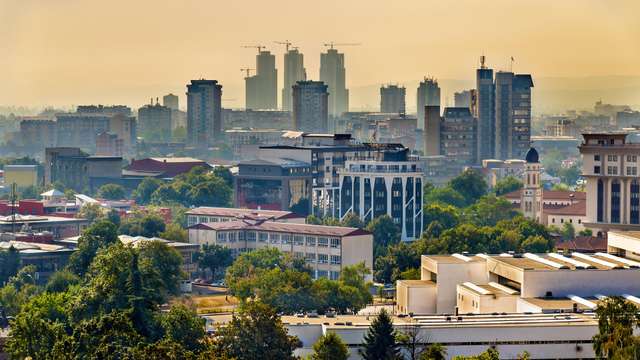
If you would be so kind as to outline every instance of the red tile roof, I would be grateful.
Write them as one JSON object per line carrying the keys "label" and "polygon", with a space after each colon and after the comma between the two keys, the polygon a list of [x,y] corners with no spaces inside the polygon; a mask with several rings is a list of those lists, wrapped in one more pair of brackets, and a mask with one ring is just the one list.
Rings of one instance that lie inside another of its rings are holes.
{"label": "red tile roof", "polygon": [[220,230],[250,230],[289,233],[322,236],[333,236],[338,237],[362,235],[370,235],[371,233],[361,229],[349,227],[330,226],[305,224],[285,223],[270,221],[257,221],[244,220],[240,221],[219,222],[209,223],[205,223],[193,225],[188,229],[206,229],[219,231]]}
{"label": "red tile roof", "polygon": [[574,239],[561,242],[555,245],[558,250],[563,250],[583,252],[607,252],[607,240],[603,238],[588,236],[578,236]]}
{"label": "red tile roof", "polygon": [[547,215],[565,215],[582,216],[586,216],[586,201],[581,201],[571,205],[563,206],[559,206],[551,205],[553,206],[544,205],[544,213]]}
{"label": "red tile roof", "polygon": [[[548,201],[551,200],[558,200],[569,201],[572,197],[569,195],[573,195],[573,200],[580,201],[586,201],[586,192],[575,191],[553,190],[543,190],[543,199]],[[502,195],[508,199],[518,199],[521,197],[521,193],[522,189]]]}
{"label": "red tile roof", "polygon": [[234,208],[212,207],[199,207],[188,211],[187,212],[188,215],[201,215],[212,216],[242,218],[247,218],[257,220],[267,218],[273,218],[277,220],[297,218],[302,218],[304,217],[290,211],[265,210]]}

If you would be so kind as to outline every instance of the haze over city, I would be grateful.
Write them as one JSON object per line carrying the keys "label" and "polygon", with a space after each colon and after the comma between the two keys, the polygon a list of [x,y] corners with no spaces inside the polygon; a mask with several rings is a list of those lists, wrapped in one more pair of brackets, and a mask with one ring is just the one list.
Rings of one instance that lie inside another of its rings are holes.
{"label": "haze over city", "polygon": [[640,3],[634,0],[488,1],[457,0],[453,1],[410,0],[404,1],[327,1],[320,3],[302,3],[298,1],[111,1],[107,2],[66,0],[45,2],[3,0],[0,4],[0,42],[3,56],[0,60],[0,105],[68,106],[86,103],[122,103],[137,106],[147,102],[150,97],[169,91],[184,97],[186,79],[217,78],[224,86],[223,106],[238,108],[244,106],[244,85],[242,67],[254,67],[255,49],[241,48],[245,45],[261,44],[277,56],[278,86],[282,85],[282,55],[286,49],[273,41],[291,40],[304,54],[308,78],[318,79],[319,53],[327,49],[321,45],[330,41],[360,43],[360,46],[338,47],[345,57],[352,110],[377,108],[378,87],[384,83],[400,83],[409,89],[407,107],[414,108],[416,83],[427,75],[438,78],[443,89],[443,102],[453,102],[452,93],[472,86],[479,56],[486,55],[488,64],[496,69],[509,70],[511,56],[515,59],[513,71],[535,74],[534,111],[562,111],[568,107],[589,108],[599,99],[640,105],[640,23],[637,19]]}

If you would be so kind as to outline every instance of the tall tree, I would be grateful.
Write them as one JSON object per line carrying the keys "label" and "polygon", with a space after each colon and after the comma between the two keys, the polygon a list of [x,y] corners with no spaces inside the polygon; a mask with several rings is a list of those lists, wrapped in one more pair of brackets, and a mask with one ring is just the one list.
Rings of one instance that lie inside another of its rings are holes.
{"label": "tall tree", "polygon": [[467,169],[461,174],[450,180],[449,185],[452,189],[462,195],[465,200],[466,205],[472,204],[482,196],[486,194],[488,186],[482,175],[478,172],[470,169]]}
{"label": "tall tree", "polygon": [[78,249],[70,256],[68,267],[72,272],[78,275],[84,275],[97,253],[99,249],[107,247],[118,242],[117,227],[112,223],[106,220],[101,220],[86,229],[78,241]]}
{"label": "tall tree", "polygon": [[399,243],[401,234],[399,227],[395,224],[390,216],[386,215],[382,215],[374,219],[366,226],[366,230],[373,234],[374,246],[374,258],[384,254],[388,245]]}
{"label": "tall tree", "polygon": [[364,360],[395,360],[399,358],[400,354],[396,340],[396,333],[393,327],[392,320],[386,310],[382,309],[377,317],[372,322],[364,338],[363,348],[359,351]]}
{"label": "tall tree", "polygon": [[145,177],[132,194],[137,203],[145,205],[151,202],[151,198],[153,194],[163,183],[160,179],[149,177]]}
{"label": "tall tree", "polygon": [[493,188],[493,190],[496,196],[501,196],[514,191],[521,189],[523,185],[522,181],[513,176],[508,176],[504,178],[499,180],[498,180]]}
{"label": "tall tree", "polygon": [[208,244],[203,244],[201,251],[197,253],[198,263],[201,269],[208,269],[211,273],[214,279],[219,279],[220,275],[224,275],[222,271],[228,267],[233,263],[233,257],[231,249],[215,244],[212,245]]}
{"label": "tall tree", "polygon": [[598,333],[593,338],[593,346],[597,356],[603,359],[611,359],[616,360],[631,359],[640,353],[640,341],[639,337],[633,335],[634,328],[638,327],[639,322],[638,307],[621,297],[615,296],[609,297],[600,302],[596,310],[598,317]]}
{"label": "tall tree", "polygon": [[349,357],[349,352],[346,345],[338,335],[333,332],[329,332],[320,337],[313,347],[314,352],[311,357],[312,360],[347,360]]}
{"label": "tall tree", "polygon": [[109,200],[120,200],[125,198],[126,191],[123,186],[116,184],[106,184],[101,186],[98,190],[98,196],[104,199]]}
{"label": "tall tree", "polygon": [[421,354],[419,360],[445,360],[447,352],[445,347],[438,343],[435,343],[428,346]]}

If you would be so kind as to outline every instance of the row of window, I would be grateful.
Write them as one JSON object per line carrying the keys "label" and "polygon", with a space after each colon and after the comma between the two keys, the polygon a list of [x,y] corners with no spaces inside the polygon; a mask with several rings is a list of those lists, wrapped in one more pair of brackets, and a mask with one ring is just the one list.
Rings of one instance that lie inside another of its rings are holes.
{"label": "row of window", "polygon": [[[637,162],[638,158],[637,155],[626,155],[626,161],[629,162]],[[617,162],[618,160],[618,155],[617,155],[609,154],[611,155],[607,155],[607,161],[612,162]],[[601,161],[601,157],[599,154],[595,154],[594,157],[594,161]]]}
{"label": "row of window", "polygon": [[236,231],[217,231],[217,242],[229,242],[244,241],[246,236],[246,241],[253,242],[267,242],[271,244],[276,244],[304,246],[313,246],[324,247],[339,248],[341,245],[341,238],[336,238],[318,237],[287,234],[261,232],[249,231]]}
{"label": "row of window", "polygon": [[[630,166],[626,167],[626,175],[629,176],[636,176],[638,173],[637,167],[633,166]],[[616,166],[607,166],[607,175],[618,175],[618,167]],[[601,172],[601,166],[594,166],[594,171],[593,169],[594,174],[600,174]]]}
{"label": "row of window", "polygon": [[324,254],[308,253],[304,254],[301,252],[295,252],[293,257],[300,258],[304,258],[307,263],[327,264],[336,265],[341,265],[341,255],[333,255],[329,256],[328,254]]}

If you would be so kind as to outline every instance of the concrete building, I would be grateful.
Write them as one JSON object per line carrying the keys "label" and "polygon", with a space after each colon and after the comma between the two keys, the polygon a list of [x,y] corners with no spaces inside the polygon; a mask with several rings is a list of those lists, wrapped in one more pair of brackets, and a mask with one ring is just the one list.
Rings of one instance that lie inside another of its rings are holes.
{"label": "concrete building", "polygon": [[260,220],[238,220],[224,222],[200,223],[189,227],[189,242],[196,244],[215,244],[230,248],[235,256],[252,250],[271,247],[276,248],[296,258],[305,259],[307,264],[312,270],[313,278],[323,278],[338,279],[343,267],[357,264],[363,262],[367,268],[372,269],[373,265],[373,237],[371,233],[357,228],[289,223]]}
{"label": "concrete building", "polygon": [[164,96],[163,97],[163,106],[168,108],[172,110],[179,110],[179,98],[178,96],[171,93]]}
{"label": "concrete building", "polygon": [[40,182],[38,176],[38,165],[5,165],[3,169],[4,171],[4,183],[7,185],[13,184],[15,183],[18,188],[23,188],[31,186],[37,186]]}
{"label": "concrete building", "polygon": [[136,172],[153,174],[157,174],[157,177],[170,179],[182,174],[187,173],[196,167],[202,167],[209,170],[211,166],[203,160],[187,157],[154,157],[144,159],[132,160],[130,164],[124,169],[131,172]]}
{"label": "concrete building", "polygon": [[389,85],[385,86],[383,85],[380,89],[380,112],[385,113],[391,113],[406,114],[406,106],[405,102],[406,92],[406,87],[400,87],[397,85]]}
{"label": "concrete building", "polygon": [[285,111],[293,111],[293,106],[292,89],[298,81],[307,81],[306,70],[304,67],[304,58],[303,54],[299,52],[297,48],[293,48],[284,55],[284,81],[282,93],[282,109]]}
{"label": "concrete building", "polygon": [[117,135],[107,132],[103,132],[98,134],[96,138],[96,156],[111,156],[124,157],[124,147],[123,140],[119,139]]}
{"label": "concrete building", "polygon": [[277,94],[277,71],[275,63],[275,56],[268,51],[260,51],[256,58],[256,75],[245,78],[246,94],[246,109],[278,109]]}
{"label": "concrete building", "polygon": [[208,207],[199,207],[186,211],[188,227],[200,223],[209,223],[233,221],[246,219],[253,220],[264,220],[280,222],[305,224],[306,220],[305,216],[289,211],[282,211],[258,209],[234,208]]}
{"label": "concrete building", "polygon": [[90,156],[82,151],[78,148],[65,148],[50,148],[46,149],[45,153],[44,176],[45,174],[44,185],[48,186],[59,181],[78,192],[87,190],[94,191],[100,186],[106,183],[118,183],[122,173],[122,157],[100,156]]}
{"label": "concrete building", "polygon": [[231,129],[229,130],[225,130],[225,135],[226,143],[231,147],[235,159],[244,160],[256,159],[259,147],[265,145],[275,145],[280,143],[283,138],[284,130],[266,129]]}
{"label": "concrete building", "polygon": [[531,127],[531,89],[534,85],[531,75],[525,74],[515,74],[511,72],[497,72],[495,78],[495,157],[499,159],[522,158],[530,147]]}
{"label": "concrete building", "polygon": [[420,162],[409,158],[407,149],[402,157],[392,160],[347,160],[343,169],[339,169],[340,193],[340,217],[342,219],[351,212],[366,222],[383,215],[389,215],[395,224],[401,228],[401,240],[406,241],[414,240],[420,237],[423,225],[422,198],[423,171],[420,166]]}
{"label": "concrete building", "polygon": [[49,232],[54,240],[80,235],[85,228],[89,225],[89,221],[85,219],[70,217],[51,216],[39,215],[23,215],[18,214],[14,215],[9,215],[4,217],[0,217],[0,233],[12,233],[20,231],[26,233]]}
{"label": "concrete building", "polygon": [[420,129],[427,129],[422,126],[425,118],[425,106],[441,106],[441,93],[440,88],[436,79],[424,77],[423,81],[419,85],[417,89],[417,111],[418,125]]}
{"label": "concrete building", "polygon": [[221,106],[222,86],[215,80],[191,80],[191,83],[187,85],[187,144],[194,147],[207,147],[215,142],[222,134],[222,123]]}
{"label": "concrete building", "polygon": [[138,132],[140,136],[147,140],[151,140],[159,142],[167,142],[171,141],[172,128],[172,109],[156,102],[155,104],[148,104],[138,109]]}
{"label": "concrete building", "polygon": [[65,113],[63,114],[56,114],[57,134],[56,146],[65,147],[77,147],[90,153],[94,153],[96,144],[96,136],[101,133],[110,131],[110,121],[111,115],[96,113]]}
{"label": "concrete building", "polygon": [[327,85],[330,96],[328,102],[328,112],[331,117],[336,117],[348,111],[349,107],[349,91],[346,87],[346,74],[344,54],[339,52],[335,49],[331,48],[327,52],[321,54],[320,65],[320,81]]}
{"label": "concrete building", "polygon": [[474,114],[477,119],[478,132],[477,151],[478,163],[485,159],[490,159],[494,158],[495,152],[495,110],[496,106],[495,99],[495,87],[493,79],[493,70],[486,67],[484,56],[481,56],[481,67],[476,70],[476,82],[477,104],[476,113]]}
{"label": "concrete building", "polygon": [[499,181],[510,176],[521,179],[525,171],[526,161],[522,159],[510,159],[506,160],[486,159],[482,161],[482,165],[475,168],[484,175],[489,188],[493,188],[497,183]]}
{"label": "concrete building", "polygon": [[477,124],[475,120],[472,116],[469,108],[453,108],[449,107],[445,109],[439,128],[439,140],[440,154],[453,159],[459,164],[464,165],[476,164],[477,154]]}
{"label": "concrete building", "polygon": [[223,128],[226,129],[242,128],[265,129],[289,130],[293,129],[292,114],[290,111],[268,110],[242,110],[222,109],[223,124]]}
{"label": "concrete building", "polygon": [[462,90],[462,91],[454,93],[454,101],[455,107],[467,107],[471,109],[472,107],[472,101],[475,91],[476,90]]}
{"label": "concrete building", "polygon": [[45,148],[56,146],[57,138],[57,125],[56,121],[48,118],[38,117],[23,117],[20,121],[20,134],[22,147],[25,147],[28,152],[41,156]]}
{"label": "concrete building", "polygon": [[418,123],[420,123],[422,118],[424,121],[423,130],[424,141],[423,150],[425,156],[437,156],[441,155],[441,125],[442,119],[440,113],[440,105],[425,106],[423,117],[418,116]]}
{"label": "concrete building", "polygon": [[182,259],[181,269],[186,275],[188,279],[195,279],[199,275],[197,263],[195,254],[200,250],[200,246],[196,244],[180,242],[176,242],[156,237],[151,238],[140,236],[119,235],[118,238],[122,244],[134,247],[134,248],[139,247],[154,241],[160,242],[178,251]]}
{"label": "concrete building", "polygon": [[34,281],[40,285],[46,284],[49,277],[57,271],[65,269],[68,263],[69,258],[75,250],[69,249],[64,246],[48,243],[29,242],[14,240],[10,240],[12,234],[0,234],[0,249],[5,252],[11,248],[16,249],[19,254],[20,267],[31,265],[36,267],[35,277]]}
{"label": "concrete building", "polygon": [[328,86],[321,81],[299,81],[293,87],[293,121],[294,129],[299,131],[321,133],[326,133],[328,130],[329,99]]}

